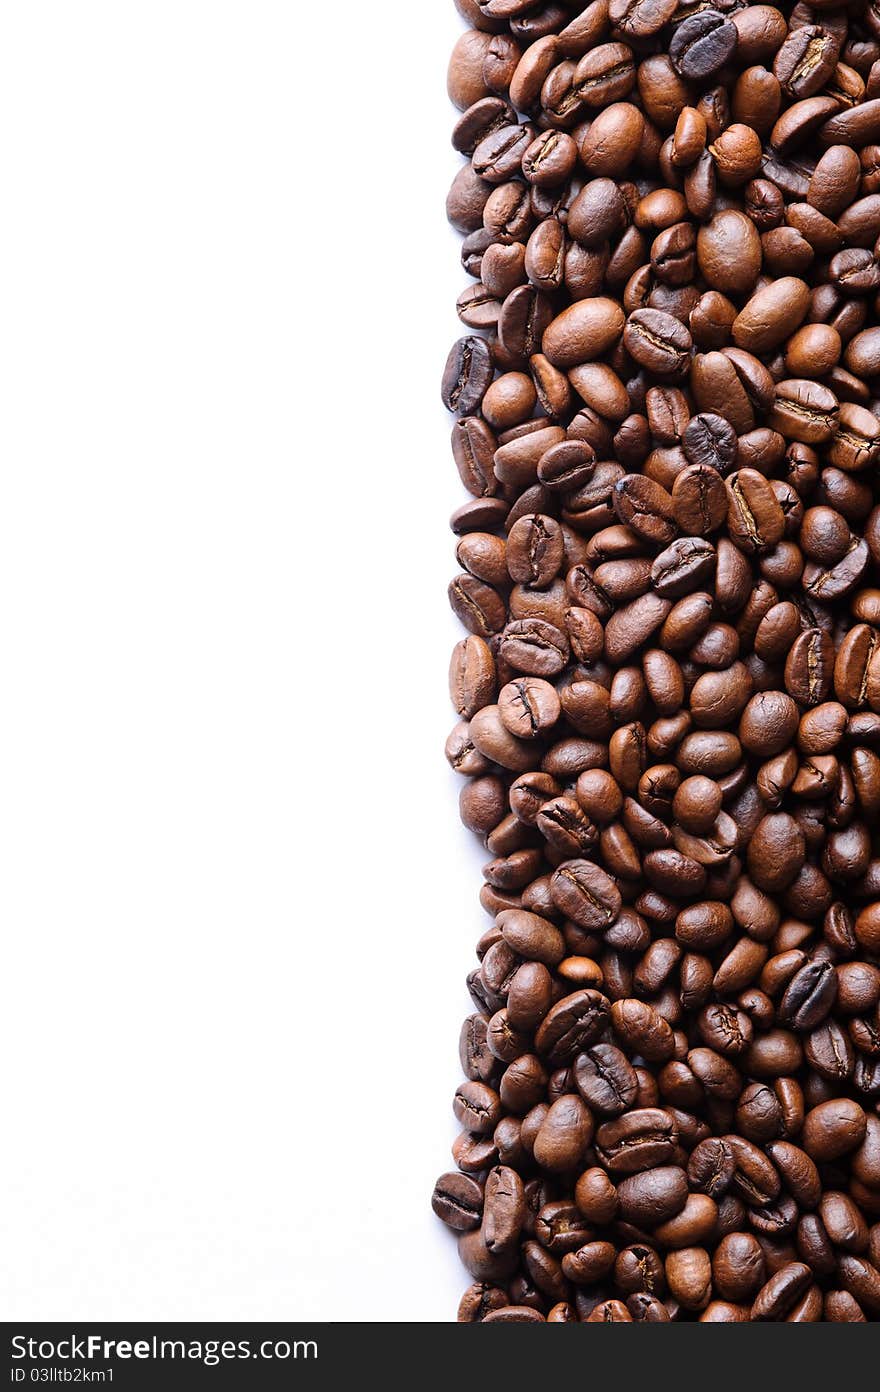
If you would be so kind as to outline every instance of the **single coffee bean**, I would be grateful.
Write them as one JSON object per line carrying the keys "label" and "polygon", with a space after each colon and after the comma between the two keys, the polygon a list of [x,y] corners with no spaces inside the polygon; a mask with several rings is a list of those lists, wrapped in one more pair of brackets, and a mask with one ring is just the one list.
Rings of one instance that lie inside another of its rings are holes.
{"label": "single coffee bean", "polygon": [[677,377],[686,369],[692,346],[691,335],[685,326],[671,315],[658,309],[645,308],[636,310],[627,320],[623,333],[623,340],[627,350],[639,365],[662,377]]}
{"label": "single coffee bean", "polygon": [[769,550],[781,540],[784,533],[784,516],[773,491],[766,479],[754,469],[741,469],[729,477],[726,484],[728,495],[728,527],[732,540],[744,550],[760,552]]}
{"label": "single coffee bean", "polygon": [[724,66],[734,53],[738,37],[736,27],[717,10],[707,9],[687,17],[675,30],[669,48],[670,58],[675,69],[683,78],[694,81],[702,81]]}
{"label": "single coffee bean", "polygon": [[840,51],[840,46],[834,35],[817,24],[807,24],[791,31],[779,50],[774,61],[773,71],[787,95],[799,99],[809,97],[820,91],[834,71]]}
{"label": "single coffee bean", "polygon": [[822,1102],[809,1112],[804,1120],[803,1139],[804,1148],[814,1161],[824,1163],[838,1158],[857,1148],[864,1140],[867,1124],[865,1113],[859,1104],[846,1098]]}
{"label": "single coffee bean", "polygon": [[442,391],[443,401],[447,408],[459,415],[466,416],[478,407],[492,379],[492,359],[485,340],[473,336],[459,340],[451,351],[443,374]]}
{"label": "single coffee bean", "polygon": [[837,430],[839,402],[833,392],[818,383],[800,379],[792,379],[776,384],[774,407],[768,418],[769,424],[787,439],[820,446],[830,440]]}
{"label": "single coffee bean", "polygon": [[564,369],[599,358],[618,342],[624,327],[624,315],[619,305],[613,300],[600,297],[579,301],[554,319],[545,330],[543,337],[543,352],[552,364]]}
{"label": "single coffee bean", "polygon": [[637,1075],[623,1052],[614,1045],[598,1043],[578,1055],[574,1062],[574,1077],[578,1090],[591,1109],[609,1115],[618,1115],[635,1104],[639,1087]]}
{"label": "single coffee bean", "polygon": [[816,627],[803,632],[794,643],[785,664],[785,686],[789,694],[802,706],[816,706],[825,700],[831,689],[833,671],[834,651],[829,635]]}
{"label": "single coffee bean", "polygon": [[676,531],[672,501],[666,490],[649,478],[636,474],[629,474],[619,480],[614,489],[613,500],[616,513],[620,520],[639,536],[655,546],[661,547],[672,541]]}
{"label": "single coffee bean", "polygon": [[578,925],[586,929],[599,930],[610,927],[620,911],[622,900],[614,881],[598,866],[589,861],[576,859],[564,863],[554,871],[551,883],[551,892],[554,904]]}
{"label": "single coffee bean", "polygon": [[683,537],[674,542],[655,559],[651,573],[652,583],[657,594],[667,601],[698,590],[709,580],[716,566],[716,550],[710,542],[693,537]]}
{"label": "single coffee bean", "polygon": [[441,1176],[435,1186],[431,1201],[434,1212],[447,1225],[457,1231],[469,1231],[480,1226],[483,1203],[483,1193],[478,1183],[467,1175],[455,1171]]}
{"label": "single coffee bean", "polygon": [[674,0],[611,0],[608,12],[608,17],[612,25],[623,34],[638,39],[645,39],[658,32],[671,20],[677,7]]}
{"label": "single coffee bean", "polygon": [[537,1050],[553,1066],[570,1062],[578,1052],[598,1038],[607,1029],[609,1006],[606,996],[592,990],[582,990],[565,997],[552,1008],[537,1031],[535,1041]]}

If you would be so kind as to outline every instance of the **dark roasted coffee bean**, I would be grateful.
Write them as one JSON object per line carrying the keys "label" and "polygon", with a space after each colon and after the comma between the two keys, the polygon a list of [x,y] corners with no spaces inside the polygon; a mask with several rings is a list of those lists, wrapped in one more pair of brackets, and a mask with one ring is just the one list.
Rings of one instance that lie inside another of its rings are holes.
{"label": "dark roasted coffee bean", "polygon": [[804,707],[815,706],[826,699],[831,689],[833,672],[834,650],[829,635],[816,627],[802,632],[793,645],[785,664],[785,686],[790,695]]}
{"label": "dark roasted coffee bean", "polygon": [[607,1115],[617,1115],[633,1105],[638,1095],[638,1078],[625,1054],[613,1045],[598,1043],[578,1055],[574,1062],[574,1078],[578,1089],[584,1099],[591,1108]]}
{"label": "dark roasted coffee bean", "polygon": [[675,0],[611,0],[608,13],[611,24],[623,34],[638,39],[647,38],[656,33],[673,18],[676,8]]}
{"label": "dark roasted coffee bean", "polygon": [[720,69],[730,59],[737,45],[737,31],[732,23],[716,10],[706,9],[689,16],[676,29],[670,44],[670,58],[675,69],[684,79],[701,81]]}
{"label": "dark roasted coffee bean", "polygon": [[485,340],[475,337],[459,339],[450,353],[443,376],[442,393],[444,404],[459,415],[465,416],[477,409],[492,378],[492,359]]}
{"label": "dark roasted coffee bean", "polygon": [[732,540],[745,551],[763,552],[769,550],[781,540],[784,532],[784,519],[782,510],[767,480],[754,469],[741,469],[727,479],[728,499],[728,527]]}
{"label": "dark roasted coffee bean", "polygon": [[707,466],[720,473],[726,473],[732,466],[736,457],[736,434],[724,417],[703,413],[692,417],[682,436],[682,447],[686,457],[692,465]]}
{"label": "dark roasted coffee bean", "polygon": [[752,1306],[750,1317],[752,1321],[779,1321],[786,1320],[797,1303],[804,1294],[812,1278],[810,1268],[800,1262],[790,1262],[775,1272],[760,1290]]}
{"label": "dark roasted coffee bean", "polygon": [[831,1008],[837,993],[837,977],[831,962],[817,961],[807,964],[796,973],[789,983],[778,1008],[778,1018],[797,1030],[810,1031],[823,1020]]}
{"label": "dark roasted coffee bean", "polygon": [[603,1164],[611,1173],[619,1176],[635,1174],[670,1162],[674,1156],[678,1138],[678,1126],[669,1111],[657,1108],[630,1110],[623,1116],[600,1126],[596,1133],[595,1142],[596,1150]]}

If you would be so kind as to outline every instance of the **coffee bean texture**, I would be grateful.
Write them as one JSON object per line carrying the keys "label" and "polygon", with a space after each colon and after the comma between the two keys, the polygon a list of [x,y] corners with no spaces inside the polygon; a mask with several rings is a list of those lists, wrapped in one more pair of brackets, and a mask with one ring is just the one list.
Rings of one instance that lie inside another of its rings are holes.
{"label": "coffee bean texture", "polygon": [[486,846],[478,936],[453,1109],[461,1129],[432,1199],[470,1277],[458,1318],[470,1322],[880,1322],[880,6],[633,0],[454,0],[467,25],[448,68],[460,168],[446,202],[469,281],[457,304],[462,330],[441,374],[455,464],[467,497],[453,516],[456,570],[448,594],[463,631],[449,667],[455,725],[445,748],[460,782],[460,818]]}

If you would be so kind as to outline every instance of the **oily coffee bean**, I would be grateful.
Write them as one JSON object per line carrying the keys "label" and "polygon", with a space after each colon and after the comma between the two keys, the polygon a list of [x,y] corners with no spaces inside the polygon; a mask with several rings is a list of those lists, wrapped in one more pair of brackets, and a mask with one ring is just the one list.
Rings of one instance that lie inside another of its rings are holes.
{"label": "oily coffee bean", "polygon": [[731,475],[727,481],[729,503],[728,510],[728,527],[731,538],[742,550],[766,551],[771,549],[781,540],[784,533],[784,518],[780,504],[766,479],[754,469],[745,468]]}
{"label": "oily coffee bean", "polygon": [[615,510],[620,520],[639,536],[655,546],[667,545],[673,538],[676,530],[671,497],[661,486],[643,475],[633,474],[624,476],[615,486],[613,496]]}
{"label": "oily coffee bean", "polygon": [[669,54],[675,69],[684,79],[701,81],[723,67],[736,49],[738,37],[736,27],[717,10],[707,9],[690,16],[677,27],[670,43]]}
{"label": "oily coffee bean", "polygon": [[725,418],[709,413],[702,413],[691,418],[682,437],[682,449],[690,464],[710,467],[721,474],[726,473],[734,464],[737,449],[736,434]]}
{"label": "oily coffee bean", "polygon": [[674,519],[681,531],[688,535],[704,537],[720,528],[726,519],[728,508],[728,499],[720,473],[711,464],[694,462],[677,474],[672,489],[672,510]]}
{"label": "oily coffee bean", "polygon": [[484,339],[472,336],[458,341],[450,353],[443,376],[442,389],[443,402],[448,409],[464,416],[478,408],[484,394],[492,379],[492,364],[491,355]]}
{"label": "oily coffee bean", "polygon": [[660,0],[455,0],[467,26],[448,70],[460,167],[447,200],[469,282],[456,305],[468,333],[452,348],[442,379],[456,469],[467,499],[452,516],[457,568],[448,599],[464,630],[448,668],[455,722],[445,753],[461,783],[460,818],[485,844],[480,905],[488,915],[467,984],[473,1005],[461,1033],[453,1169],[438,1180],[431,1203],[455,1236],[471,1282],[458,1311],[462,1322],[878,1322],[880,1307],[880,794],[880,18],[874,8]]}
{"label": "oily coffee bean", "polygon": [[609,1115],[617,1115],[634,1105],[639,1091],[638,1076],[624,1053],[614,1045],[598,1043],[577,1056],[574,1062],[574,1078],[579,1092],[591,1109]]}
{"label": "oily coffee bean", "polygon": [[678,377],[686,368],[692,346],[691,336],[687,328],[677,319],[670,314],[654,308],[637,309],[627,320],[623,335],[624,345],[635,361],[642,367],[661,377]]}
{"label": "oily coffee bean", "polygon": [[711,577],[716,565],[716,550],[710,542],[692,537],[682,537],[673,543],[657,557],[653,564],[651,574],[653,586],[657,594],[668,600],[699,590]]}

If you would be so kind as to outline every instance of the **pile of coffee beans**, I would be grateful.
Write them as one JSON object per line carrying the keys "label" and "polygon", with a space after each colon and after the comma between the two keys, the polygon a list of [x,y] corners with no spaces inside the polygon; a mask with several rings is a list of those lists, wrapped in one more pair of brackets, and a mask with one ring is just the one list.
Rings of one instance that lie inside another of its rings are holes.
{"label": "pile of coffee beans", "polygon": [[462,1321],[875,1321],[880,1319],[880,74],[880,4],[766,4],[726,0],[455,0],[468,26],[453,51],[448,90],[460,112],[452,142],[465,159],[447,200],[470,282],[457,301],[465,333],[450,353],[442,383],[456,465],[469,497],[452,517],[458,567],[449,598],[467,633],[453,651],[449,686],[458,719],[446,749],[462,779],[461,819],[489,848],[480,900],[489,918],[468,983],[474,1007],[462,1030],[454,1168],[437,1182],[432,1206],[455,1233],[471,1280],[458,1313]]}

